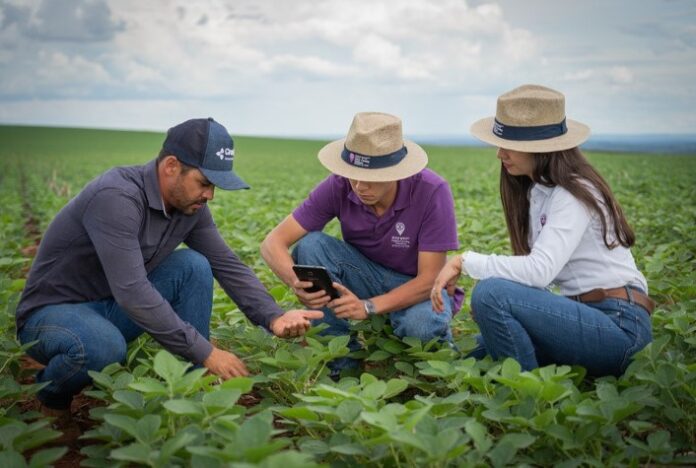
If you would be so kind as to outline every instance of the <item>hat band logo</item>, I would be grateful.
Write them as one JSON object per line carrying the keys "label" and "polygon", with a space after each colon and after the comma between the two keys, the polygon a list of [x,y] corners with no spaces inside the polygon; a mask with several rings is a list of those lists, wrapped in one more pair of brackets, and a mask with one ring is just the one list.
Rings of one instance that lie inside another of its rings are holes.
{"label": "hat band logo", "polygon": [[407,148],[404,146],[395,152],[386,155],[372,156],[365,155],[351,151],[345,146],[341,154],[341,157],[343,161],[353,166],[366,169],[376,169],[389,167],[397,165],[406,156],[408,152]]}
{"label": "hat band logo", "polygon": [[234,149],[232,148],[225,148],[223,147],[215,153],[220,159],[221,160],[229,161],[233,160],[234,154]]}
{"label": "hat band logo", "polygon": [[495,135],[506,140],[523,141],[543,140],[557,137],[567,133],[566,119],[564,118],[560,123],[540,126],[512,126],[503,124],[495,118],[492,131]]}

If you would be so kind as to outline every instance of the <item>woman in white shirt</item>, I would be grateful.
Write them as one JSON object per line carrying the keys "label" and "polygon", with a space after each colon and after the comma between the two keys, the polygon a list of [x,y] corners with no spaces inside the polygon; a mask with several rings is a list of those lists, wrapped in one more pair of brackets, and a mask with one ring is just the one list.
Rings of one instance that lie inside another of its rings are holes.
{"label": "woman in white shirt", "polygon": [[[471,126],[472,135],[499,148],[498,157],[501,161],[500,189],[502,202],[514,256],[486,255],[469,251],[450,259],[437,278],[431,296],[435,311],[442,310],[442,289],[455,283],[462,273],[479,280],[473,291],[471,301],[472,314],[480,329],[479,346],[470,354],[479,358],[488,354],[497,359],[514,357],[526,371],[550,363],[584,366],[591,375],[620,375],[628,365],[631,357],[652,340],[650,316],[655,303],[647,296],[647,281],[637,268],[629,249],[636,239],[607,183],[583,156],[578,147],[589,135],[589,127],[565,117],[565,99],[561,93],[538,85],[524,85],[498,97],[496,116],[480,120]],[[548,290],[551,284],[560,287],[560,296]]]}

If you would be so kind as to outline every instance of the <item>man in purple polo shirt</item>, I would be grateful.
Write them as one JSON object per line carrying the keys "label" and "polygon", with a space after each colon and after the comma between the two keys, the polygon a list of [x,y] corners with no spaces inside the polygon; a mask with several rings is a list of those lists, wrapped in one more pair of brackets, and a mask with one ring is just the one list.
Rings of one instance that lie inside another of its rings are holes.
{"label": "man in purple polo shirt", "polygon": [[[379,113],[360,113],[355,116],[346,138],[327,144],[318,154],[320,162],[333,173],[313,189],[305,201],[268,234],[261,247],[263,259],[282,281],[292,288],[300,301],[309,308],[324,309],[323,321],[330,326],[323,333],[334,335],[350,334],[350,320],[364,320],[375,314],[387,314],[396,335],[416,337],[426,342],[435,338],[451,341],[450,323],[453,311],[461,305],[463,294],[459,290],[452,299],[444,301],[447,310],[440,314],[433,311],[428,293],[440,268],[445,264],[447,251],[458,249],[457,231],[451,191],[446,181],[427,168],[427,155],[421,147],[412,142],[403,140],[401,121],[398,117]],[[296,264],[325,266],[335,282],[334,286],[340,293],[340,297],[332,301],[325,291],[305,292],[313,283],[300,281],[291,267]],[[339,219],[343,241],[321,233],[324,226],[335,217]],[[343,368],[356,366],[356,361],[344,358],[331,364],[335,376]],[[354,350],[360,347],[353,337],[350,347]],[[288,249],[296,243],[291,257]]]}

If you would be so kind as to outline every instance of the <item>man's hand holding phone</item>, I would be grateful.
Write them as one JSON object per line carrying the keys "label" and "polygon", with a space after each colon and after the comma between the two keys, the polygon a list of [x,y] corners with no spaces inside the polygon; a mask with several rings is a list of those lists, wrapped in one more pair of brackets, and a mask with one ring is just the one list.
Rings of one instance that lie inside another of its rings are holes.
{"label": "man's hand holding phone", "polygon": [[297,278],[292,286],[295,293],[302,304],[311,309],[320,309],[326,306],[331,300],[339,297],[339,293],[334,287],[328,271],[324,267],[307,265],[294,265],[293,268]]}
{"label": "man's hand holding phone", "polygon": [[322,289],[314,292],[307,292],[306,290],[312,288],[313,283],[309,281],[302,281],[298,279],[293,284],[293,290],[300,302],[306,307],[312,309],[321,309],[332,300],[326,291]]}

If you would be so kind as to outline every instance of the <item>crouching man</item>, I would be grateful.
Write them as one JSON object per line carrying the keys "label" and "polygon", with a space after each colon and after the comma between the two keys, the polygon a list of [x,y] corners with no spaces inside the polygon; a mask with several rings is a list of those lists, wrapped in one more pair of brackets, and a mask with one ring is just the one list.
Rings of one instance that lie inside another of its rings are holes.
{"label": "crouching man", "polygon": [[[445,341],[451,340],[450,323],[453,314],[461,305],[464,292],[458,291],[451,300],[443,289],[445,309],[442,314],[435,312],[429,299],[429,292],[439,271],[445,264],[447,251],[458,249],[458,243],[452,194],[446,180],[425,167],[428,160],[425,151],[415,143],[403,140],[401,120],[393,115],[377,113],[360,113],[355,116],[346,138],[327,144],[318,154],[319,160],[332,174],[314,188],[305,201],[268,234],[261,247],[262,257],[280,279],[293,289],[299,300],[310,309],[323,309],[326,335],[350,335],[350,320],[365,320],[373,314],[387,314],[396,335],[415,337],[425,341],[435,338]],[[341,296],[332,301],[324,291],[305,292],[313,283],[299,281],[292,267],[296,264],[323,266],[329,271]],[[334,218],[339,218],[343,241],[321,232],[325,225]],[[350,358],[341,358],[330,364],[334,378],[345,368],[357,367],[358,363]],[[353,351],[360,347],[353,337],[349,345]],[[294,245],[292,257],[288,249]]]}
{"label": "crouching man", "polygon": [[[214,224],[207,202],[213,199],[215,188],[234,190],[250,188],[233,170],[233,140],[222,125],[209,118],[189,120],[169,129],[159,156],[145,165],[111,169],[91,182],[57,214],[45,233],[17,309],[16,319],[19,339],[23,343],[38,341],[27,353],[46,367],[37,374],[37,382],[49,382],[38,394],[46,414],[59,416],[68,411],[74,395],[90,382],[88,371],[101,369],[111,363],[125,361],[128,342],[146,332],[168,350],[225,379],[248,374],[244,363],[235,355],[212,345],[209,340],[214,278],[251,321],[282,337],[300,336],[309,328],[311,319],[322,318],[319,311],[291,310],[284,314],[252,271],[227,246]],[[176,250],[183,242],[190,248]]]}

